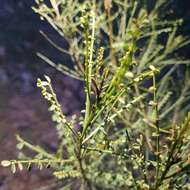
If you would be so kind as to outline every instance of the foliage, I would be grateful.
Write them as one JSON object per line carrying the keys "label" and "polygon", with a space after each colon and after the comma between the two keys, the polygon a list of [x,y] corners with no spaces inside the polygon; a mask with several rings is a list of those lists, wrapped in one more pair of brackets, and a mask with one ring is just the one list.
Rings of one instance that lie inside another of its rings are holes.
{"label": "foliage", "polygon": [[[55,122],[59,140],[59,146],[56,153],[50,154],[40,147],[31,144],[17,136],[18,143],[17,149],[29,148],[37,154],[33,159],[25,156],[17,160],[2,160],[2,165],[6,167],[10,166],[14,174],[18,167],[21,171],[24,166],[30,168],[31,164],[37,165],[40,169],[51,166],[54,176],[60,180],[64,179],[70,183],[70,178],[77,178],[81,189],[148,189],[152,190],[163,189],[189,189],[190,184],[187,177],[189,166],[189,139],[190,115],[187,103],[189,99],[189,74],[187,69],[182,80],[172,80],[172,73],[178,74],[177,64],[190,62],[187,60],[183,60],[174,55],[175,51],[188,43],[187,38],[176,34],[181,21],[165,21],[160,15],[168,1],[164,0],[157,0],[153,8],[149,8],[147,2],[142,1],[128,0],[81,1],[77,0],[50,0],[48,5],[42,0],[36,0],[37,5],[34,9],[42,18],[48,21],[69,44],[69,49],[65,50],[58,46],[42,32],[42,33],[52,45],[62,52],[70,55],[75,65],[72,69],[60,64],[56,64],[44,55],[37,54],[43,59],[56,68],[66,74],[77,79],[84,81],[86,98],[85,109],[81,111],[81,118],[74,116],[69,120],[62,110],[52,86],[51,79],[47,76],[43,79],[37,79],[37,85],[41,90],[43,97],[49,102],[49,109],[52,113],[52,118]],[[76,126],[81,126],[78,131]],[[181,117],[185,117],[183,122]],[[172,64],[169,68],[165,67]]]}

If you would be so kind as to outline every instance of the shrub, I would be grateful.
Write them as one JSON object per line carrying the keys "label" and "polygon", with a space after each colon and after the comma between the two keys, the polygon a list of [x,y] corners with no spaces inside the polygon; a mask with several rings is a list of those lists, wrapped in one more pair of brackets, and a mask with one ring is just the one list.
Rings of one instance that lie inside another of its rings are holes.
{"label": "shrub", "polygon": [[[186,64],[190,61],[179,59],[174,53],[189,42],[186,38],[177,34],[177,30],[182,20],[172,21],[165,20],[160,11],[166,10],[167,0],[157,0],[151,8],[147,2],[134,0],[121,0],[87,1],[71,0],[67,1],[51,0],[48,5],[42,0],[36,0],[37,5],[34,9],[44,20],[48,21],[69,44],[69,49],[63,49],[55,44],[46,34],[42,33],[52,45],[65,54],[70,54],[75,67],[69,68],[61,64],[57,64],[42,54],[37,54],[48,63],[62,72],[74,78],[84,81],[86,99],[85,109],[81,111],[81,117],[77,118],[74,114],[71,120],[63,113],[51,83],[51,79],[47,76],[37,80],[37,86],[41,89],[42,95],[49,104],[49,109],[52,113],[52,119],[55,123],[58,137],[60,143],[55,153],[48,153],[43,148],[29,143],[17,135],[18,149],[28,148],[35,152],[36,156],[32,158],[25,156],[16,160],[5,160],[0,163],[5,167],[10,166],[14,174],[17,168],[21,170],[25,167],[30,168],[31,165],[37,165],[40,169],[51,166],[54,176],[61,180],[65,179],[68,184],[63,189],[71,188],[72,183],[80,184],[80,189],[148,189],[152,190],[161,189],[188,189],[190,185],[188,181],[189,157],[189,138],[190,116],[188,104],[189,74],[187,69],[181,83],[172,79],[173,72],[178,76],[179,71],[177,64]],[[81,126],[78,130],[76,126]],[[78,180],[69,180],[73,178]]]}

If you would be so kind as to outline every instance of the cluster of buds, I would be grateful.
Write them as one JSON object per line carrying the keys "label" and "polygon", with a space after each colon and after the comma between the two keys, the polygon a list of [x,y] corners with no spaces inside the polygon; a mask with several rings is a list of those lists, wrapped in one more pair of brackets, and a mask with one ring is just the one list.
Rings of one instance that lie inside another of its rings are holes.
{"label": "cluster of buds", "polygon": [[77,170],[72,170],[67,172],[63,171],[55,171],[53,174],[56,178],[61,179],[63,179],[69,177],[76,178],[81,177],[80,171],[79,173]]}
{"label": "cluster of buds", "polygon": [[44,76],[46,80],[47,81],[42,81],[41,79],[37,79],[37,87],[41,88],[41,92],[43,97],[50,103],[49,111],[55,112],[54,113],[54,115],[53,120],[57,122],[58,123],[66,123],[66,118],[63,114],[61,109],[61,105],[59,103],[51,85],[51,80],[48,76]]}
{"label": "cluster of buds", "polygon": [[90,21],[93,15],[91,15],[95,13],[92,11],[88,11],[86,7],[82,9],[81,12],[82,16],[80,18],[81,27],[85,29],[88,29],[90,24]]}

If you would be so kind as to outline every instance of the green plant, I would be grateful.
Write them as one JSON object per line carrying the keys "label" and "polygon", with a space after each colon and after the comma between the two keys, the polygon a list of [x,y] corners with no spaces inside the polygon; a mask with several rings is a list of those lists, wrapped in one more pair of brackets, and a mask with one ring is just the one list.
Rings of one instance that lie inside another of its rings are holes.
{"label": "green plant", "polygon": [[[69,43],[69,50],[61,49],[43,33],[50,43],[62,52],[70,55],[76,67],[70,69],[63,65],[54,63],[42,54],[37,55],[59,70],[73,77],[84,81],[86,98],[85,109],[81,111],[81,118],[74,116],[69,120],[62,111],[49,77],[45,76],[45,80],[37,79],[37,85],[41,90],[43,96],[49,103],[49,109],[52,113],[52,118],[55,123],[60,144],[55,153],[48,153],[40,147],[30,144],[17,135],[18,144],[17,149],[29,148],[37,154],[33,159],[25,156],[17,160],[5,160],[0,163],[4,166],[10,166],[14,174],[17,167],[22,170],[24,166],[29,167],[33,164],[37,165],[40,169],[51,166],[54,176],[61,180],[65,179],[69,184],[61,189],[71,188],[71,183],[80,183],[80,189],[148,189],[152,190],[163,189],[189,189],[187,174],[190,162],[189,157],[189,140],[190,114],[186,112],[190,107],[185,105],[189,99],[189,73],[186,69],[184,79],[185,86],[179,82],[172,80],[172,72],[178,72],[176,63],[187,63],[190,61],[177,59],[172,55],[176,50],[188,43],[185,37],[177,36],[177,29],[180,21],[165,21],[159,20],[159,10],[163,8],[167,1],[163,0],[156,1],[155,7],[148,11],[145,6],[147,3],[136,1],[105,0],[101,1],[84,1],[72,0],[68,1],[50,0],[50,6],[46,5],[43,0],[37,0],[37,7],[33,9],[41,15],[42,19],[46,19]],[[163,76],[159,75],[168,64],[173,64]],[[164,33],[167,38],[161,43],[159,37]],[[81,129],[77,131],[75,125],[80,125]],[[178,86],[183,89],[179,92]],[[177,95],[171,98],[172,93]],[[181,117],[186,117],[182,122]],[[79,179],[71,181],[71,178]]]}

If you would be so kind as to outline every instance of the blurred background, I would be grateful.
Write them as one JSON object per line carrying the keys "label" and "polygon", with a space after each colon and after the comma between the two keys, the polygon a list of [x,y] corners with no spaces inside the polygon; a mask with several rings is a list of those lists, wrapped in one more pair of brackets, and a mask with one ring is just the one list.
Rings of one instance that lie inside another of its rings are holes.
{"label": "blurred background", "polygon": [[[0,160],[17,158],[18,152],[15,148],[16,143],[14,134],[19,133],[25,139],[29,141],[35,140],[36,144],[41,145],[50,151],[54,151],[57,145],[56,136],[50,116],[48,112],[46,103],[41,97],[40,92],[36,87],[36,78],[48,74],[53,80],[54,86],[61,102],[65,113],[69,116],[73,113],[79,114],[83,100],[84,101],[81,83],[62,74],[52,68],[42,61],[36,56],[36,52],[41,52],[54,58],[56,62],[70,65],[71,61],[69,57],[60,55],[58,51],[51,47],[47,41],[40,35],[39,30],[43,30],[62,47],[67,47],[66,42],[61,38],[57,34],[48,24],[44,22],[33,12],[31,8],[34,4],[34,0],[0,0],[0,153]],[[30,172],[19,172],[14,175],[8,170],[4,168],[0,168],[0,190],[36,190],[44,186],[49,186],[49,189],[54,189],[52,185],[56,182],[47,169],[42,172],[35,172],[35,168]],[[172,19],[183,18],[184,22],[178,33],[190,36],[190,0],[173,0],[171,4],[173,12],[169,15]],[[190,44],[178,53],[185,58],[190,58]]]}

